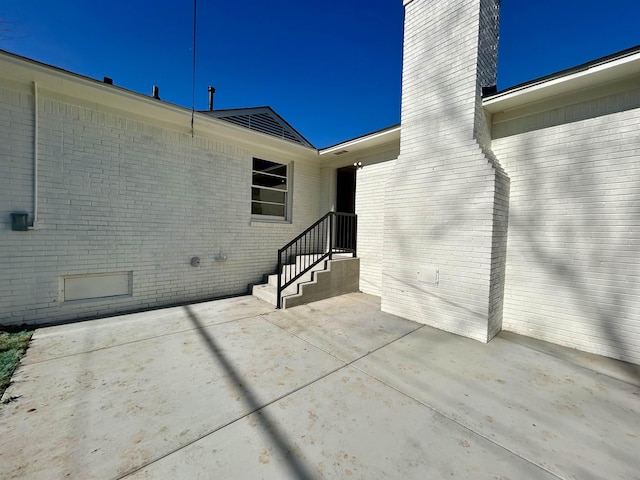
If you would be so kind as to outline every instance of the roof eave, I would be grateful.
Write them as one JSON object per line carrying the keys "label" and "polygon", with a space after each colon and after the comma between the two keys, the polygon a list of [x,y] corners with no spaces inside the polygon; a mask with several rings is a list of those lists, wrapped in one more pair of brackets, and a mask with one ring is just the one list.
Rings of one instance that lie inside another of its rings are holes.
{"label": "roof eave", "polygon": [[354,138],[319,150],[319,156],[334,154],[346,150],[350,153],[375,147],[388,143],[399,141],[401,126],[399,124]]}
{"label": "roof eave", "polygon": [[[57,98],[75,98],[83,105],[101,105],[108,106],[108,110],[122,114],[132,114],[137,118],[151,119],[180,133],[191,133],[189,120],[192,113],[190,109],[145,95],[128,89],[103,82],[0,49],[0,61],[5,69],[0,69],[0,77],[18,82],[36,82],[39,89],[55,94]],[[247,146],[259,144],[265,148],[274,151],[285,151],[296,152],[310,158],[317,158],[317,150],[313,147],[292,142],[238,126],[196,111],[194,128],[195,134],[213,138],[227,138]]]}
{"label": "roof eave", "polygon": [[640,46],[565,71],[514,87],[484,99],[483,106],[490,113],[502,112],[579,90],[611,82],[624,78],[640,74]]}

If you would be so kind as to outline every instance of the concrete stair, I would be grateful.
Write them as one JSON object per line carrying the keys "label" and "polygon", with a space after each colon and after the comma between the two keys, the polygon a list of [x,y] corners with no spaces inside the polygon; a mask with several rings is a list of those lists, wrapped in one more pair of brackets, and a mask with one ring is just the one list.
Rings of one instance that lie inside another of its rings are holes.
{"label": "concrete stair", "polygon": [[[283,290],[282,309],[344,294],[359,291],[359,259],[346,255],[335,254],[332,260],[322,261],[299,279]],[[277,274],[268,275],[268,283],[252,286],[252,295],[275,306],[277,302]],[[296,265],[283,265],[283,272],[292,271],[296,266],[299,271],[303,267],[310,264],[318,258],[317,256],[298,256],[296,260]]]}

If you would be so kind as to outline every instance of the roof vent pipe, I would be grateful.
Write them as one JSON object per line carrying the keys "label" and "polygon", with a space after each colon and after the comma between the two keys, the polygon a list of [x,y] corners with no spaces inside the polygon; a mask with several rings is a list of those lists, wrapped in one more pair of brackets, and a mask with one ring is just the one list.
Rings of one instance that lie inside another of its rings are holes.
{"label": "roof vent pipe", "polygon": [[209,86],[208,89],[208,95],[209,93],[208,100],[208,109],[209,111],[213,111],[214,103],[214,95],[216,90],[214,86]]}
{"label": "roof vent pipe", "polygon": [[156,99],[160,100],[159,93],[159,87],[154,85],[152,88],[152,97]]}

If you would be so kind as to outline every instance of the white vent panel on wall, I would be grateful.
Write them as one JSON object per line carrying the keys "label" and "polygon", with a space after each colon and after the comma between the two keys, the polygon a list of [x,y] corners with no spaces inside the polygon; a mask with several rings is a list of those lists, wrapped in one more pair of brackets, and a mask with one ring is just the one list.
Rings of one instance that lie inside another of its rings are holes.
{"label": "white vent panel on wall", "polygon": [[426,284],[439,285],[439,270],[438,266],[432,265],[422,265],[418,267],[417,276],[417,280],[422,283]]}
{"label": "white vent panel on wall", "polygon": [[121,272],[94,274],[89,274],[65,276],[61,278],[61,297],[62,301],[70,301],[94,299],[107,298],[132,294],[132,272]]}

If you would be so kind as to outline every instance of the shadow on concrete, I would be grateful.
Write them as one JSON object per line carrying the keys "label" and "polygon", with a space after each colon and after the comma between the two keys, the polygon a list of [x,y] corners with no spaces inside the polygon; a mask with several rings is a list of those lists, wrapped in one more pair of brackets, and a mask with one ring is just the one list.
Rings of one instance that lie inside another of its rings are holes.
{"label": "shadow on concrete", "polygon": [[300,459],[295,457],[294,452],[298,449],[289,442],[285,434],[277,428],[276,423],[265,410],[260,410],[265,406],[260,403],[248,384],[248,383],[234,367],[224,354],[214,338],[209,334],[198,317],[188,305],[184,307],[189,318],[207,345],[213,358],[224,370],[236,387],[241,398],[248,408],[249,413],[261,412],[255,417],[271,440],[273,448],[278,450],[287,461],[287,465],[294,477],[301,480],[311,480],[315,478],[307,467]]}

